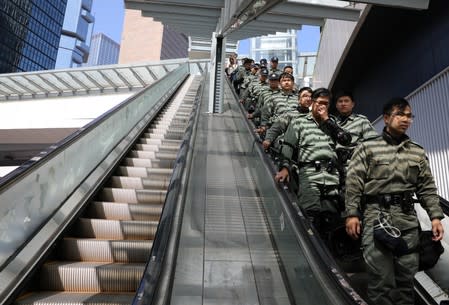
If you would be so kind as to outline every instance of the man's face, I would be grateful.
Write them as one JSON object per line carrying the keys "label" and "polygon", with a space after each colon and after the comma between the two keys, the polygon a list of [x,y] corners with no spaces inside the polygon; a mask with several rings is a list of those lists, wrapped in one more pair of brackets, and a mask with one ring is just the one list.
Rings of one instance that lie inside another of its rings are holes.
{"label": "man's face", "polygon": [[320,117],[319,112],[327,111],[329,106],[329,97],[319,97],[315,100],[312,100],[312,115],[317,118],[318,117]]}
{"label": "man's face", "polygon": [[284,90],[289,91],[293,89],[293,83],[292,79],[291,79],[287,77],[282,77],[280,81],[281,88]]}
{"label": "man's face", "polygon": [[402,136],[407,130],[410,126],[413,120],[413,115],[409,106],[405,107],[402,111],[395,105],[389,115],[384,115],[384,121],[386,126],[386,130],[392,135],[396,137]]}
{"label": "man's face", "polygon": [[311,97],[311,93],[306,90],[305,90],[300,93],[298,102],[301,107],[305,108],[309,108],[312,103]]}
{"label": "man's face", "polygon": [[283,72],[293,75],[293,69],[289,67],[287,68],[285,68]]}
{"label": "man's face", "polygon": [[278,62],[274,61],[271,61],[270,64],[271,64],[271,68],[276,69],[278,65]]}
{"label": "man's face", "polygon": [[351,114],[355,104],[351,97],[347,96],[340,96],[336,102],[336,108],[340,115],[349,115]]}
{"label": "man's face", "polygon": [[279,80],[269,80],[269,83],[270,89],[274,90],[279,88]]}

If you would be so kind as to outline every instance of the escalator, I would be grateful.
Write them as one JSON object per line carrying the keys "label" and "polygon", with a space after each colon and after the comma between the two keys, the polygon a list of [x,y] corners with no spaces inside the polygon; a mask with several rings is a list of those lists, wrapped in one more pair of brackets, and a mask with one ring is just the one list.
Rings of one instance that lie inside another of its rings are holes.
{"label": "escalator", "polygon": [[181,142],[191,115],[194,102],[202,77],[192,77],[192,81],[185,81],[190,87],[181,89],[179,95],[185,95],[171,100],[151,123],[106,182],[97,192],[70,227],[64,232],[64,236],[53,247],[53,251],[47,255],[45,262],[41,265],[22,287],[21,292],[15,300],[15,304],[131,304],[133,300],[150,256],[152,246],[158,227],[174,165]]}

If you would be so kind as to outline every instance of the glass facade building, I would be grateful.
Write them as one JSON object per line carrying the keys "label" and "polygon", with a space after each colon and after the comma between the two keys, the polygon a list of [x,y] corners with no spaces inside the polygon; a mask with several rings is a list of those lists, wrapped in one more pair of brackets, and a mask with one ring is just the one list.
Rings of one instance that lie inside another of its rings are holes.
{"label": "glass facade building", "polygon": [[290,30],[286,32],[279,32],[274,35],[270,35],[253,38],[250,39],[250,57],[257,61],[263,58],[267,59],[269,61],[271,57],[277,56],[279,60],[279,67],[281,68],[287,65],[294,67],[296,67],[297,53],[296,30]]}
{"label": "glass facade building", "polygon": [[92,4],[92,0],[68,0],[66,7],[65,16],[62,29],[62,35],[59,43],[59,47],[55,66],[57,69],[62,68],[68,68],[79,67],[84,63],[86,63],[89,55],[90,47],[90,42],[95,18],[91,14]]}
{"label": "glass facade building", "polygon": [[119,57],[120,45],[109,37],[102,33],[97,33],[92,36],[90,47],[90,51],[87,63],[85,66],[92,66],[113,64],[117,64]]}
{"label": "glass facade building", "polygon": [[55,65],[64,17],[67,0],[3,0],[0,3],[0,73],[7,73],[53,69]]}
{"label": "glass facade building", "polygon": [[313,87],[313,77],[315,65],[317,57],[317,52],[301,52],[298,57],[297,64],[298,62],[297,71],[297,76],[298,80],[297,82],[300,87],[305,86]]}

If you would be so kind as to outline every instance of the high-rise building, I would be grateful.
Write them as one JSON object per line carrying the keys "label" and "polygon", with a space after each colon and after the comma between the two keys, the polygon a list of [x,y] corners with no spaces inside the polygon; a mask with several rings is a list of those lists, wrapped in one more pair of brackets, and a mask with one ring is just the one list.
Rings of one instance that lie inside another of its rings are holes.
{"label": "high-rise building", "polygon": [[94,18],[91,14],[92,4],[92,0],[67,0],[67,3],[62,31],[56,63],[56,68],[67,68],[78,67],[87,61],[89,54],[89,46],[94,22]]}
{"label": "high-rise building", "polygon": [[301,52],[298,57],[296,73],[298,86],[301,87],[305,86],[312,87],[313,85],[313,74],[317,56],[317,52]]}
{"label": "high-rise building", "polygon": [[53,69],[55,65],[64,17],[67,0],[56,0],[38,1],[26,0],[6,1],[2,0],[0,3],[0,73],[7,73]]}
{"label": "high-rise building", "polygon": [[119,56],[120,49],[120,45],[112,39],[106,35],[102,33],[97,33],[92,36],[90,47],[90,51],[87,63],[85,66],[92,66],[113,64],[117,64]]}
{"label": "high-rise building", "polygon": [[[278,57],[279,61],[279,68],[283,68],[284,66],[289,65],[293,67],[297,66],[296,62],[297,58],[296,30],[290,30],[286,32],[279,32],[274,35],[270,35],[252,38],[250,40],[250,57],[258,61],[263,58],[267,59],[269,62],[271,57]],[[294,71],[295,76],[297,71]]]}
{"label": "high-rise building", "polygon": [[166,59],[183,58],[188,57],[188,39],[185,35],[172,30],[161,23],[156,21],[149,17],[141,17],[141,10],[134,10],[126,9],[125,14],[120,53],[119,58],[119,63],[122,64],[147,61],[157,61]]}

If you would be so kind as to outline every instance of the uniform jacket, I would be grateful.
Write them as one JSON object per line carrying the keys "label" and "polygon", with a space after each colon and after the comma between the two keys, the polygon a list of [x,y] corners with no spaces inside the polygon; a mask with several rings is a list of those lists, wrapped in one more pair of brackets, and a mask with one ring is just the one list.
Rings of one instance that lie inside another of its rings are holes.
{"label": "uniform jacket", "polygon": [[[346,216],[360,216],[359,212],[362,208],[362,199],[364,194],[374,196],[407,192],[414,192],[431,219],[444,217],[440,206],[435,183],[423,148],[409,139],[406,135],[399,141],[395,140],[384,130],[381,136],[362,142],[355,150],[350,162],[346,182]],[[402,230],[413,228],[419,226],[414,210],[408,214],[403,213],[400,207],[392,206],[390,210],[393,224]],[[365,213],[378,209],[378,205],[370,203],[364,209]]]}

